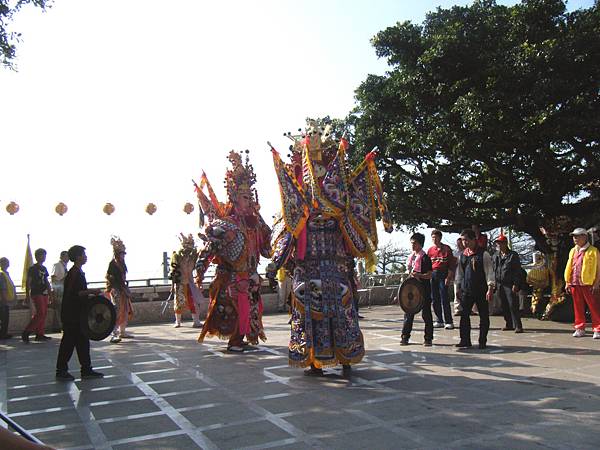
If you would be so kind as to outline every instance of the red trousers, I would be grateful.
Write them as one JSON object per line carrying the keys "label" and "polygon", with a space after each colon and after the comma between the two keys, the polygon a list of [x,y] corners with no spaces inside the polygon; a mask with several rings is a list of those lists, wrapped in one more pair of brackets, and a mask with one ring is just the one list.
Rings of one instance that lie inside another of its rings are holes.
{"label": "red trousers", "polygon": [[586,303],[591,314],[593,331],[597,331],[600,332],[600,293],[592,291],[591,286],[571,286],[571,292],[573,300],[575,320],[574,327],[576,329],[585,329],[586,325],[585,310]]}
{"label": "red trousers", "polygon": [[48,304],[49,299],[48,295],[35,295],[31,297],[31,301],[35,304],[36,312],[25,329],[25,332],[30,333],[35,333],[37,337],[45,335],[45,323],[47,314]]}

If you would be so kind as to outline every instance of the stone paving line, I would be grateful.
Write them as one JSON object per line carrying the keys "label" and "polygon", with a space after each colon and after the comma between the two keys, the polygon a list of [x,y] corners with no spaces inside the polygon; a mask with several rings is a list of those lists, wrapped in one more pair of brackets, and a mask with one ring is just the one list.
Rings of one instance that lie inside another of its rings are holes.
{"label": "stone paving line", "polygon": [[[106,373],[105,379],[62,383],[54,381],[54,368],[60,335],[49,342],[25,344],[13,339],[0,346],[0,408],[46,443],[62,449],[204,449],[262,448],[371,449],[402,448],[498,449],[502,448],[537,449],[596,448],[600,435],[600,341],[571,338],[571,325],[525,319],[526,334],[502,332],[503,318],[493,316],[488,350],[455,350],[452,345],[458,341],[458,330],[435,330],[434,347],[422,347],[423,323],[417,319],[409,347],[399,347],[402,314],[396,305],[364,309],[365,320],[361,322],[367,350],[365,360],[355,367],[350,381],[342,378],[340,369],[328,369],[324,378],[303,377],[302,370],[287,366],[287,342],[289,335],[286,315],[265,316],[264,321],[269,341],[244,354],[228,354],[224,342],[212,338],[201,345],[195,342],[198,331],[188,326],[175,330],[168,324],[132,327],[135,338],[113,346],[107,342],[92,343],[92,360],[96,369]],[[77,375],[75,355],[70,364],[73,375]]]}

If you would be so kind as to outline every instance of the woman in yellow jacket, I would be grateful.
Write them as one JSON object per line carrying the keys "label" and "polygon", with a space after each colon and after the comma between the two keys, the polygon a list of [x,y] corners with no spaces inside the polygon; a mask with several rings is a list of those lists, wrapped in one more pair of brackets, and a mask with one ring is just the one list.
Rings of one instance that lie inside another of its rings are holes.
{"label": "woman in yellow jacket", "polygon": [[575,321],[574,325],[575,331],[573,337],[585,337],[586,320],[585,315],[585,304],[589,309],[592,317],[593,339],[600,339],[600,253],[596,247],[589,244],[587,231],[583,228],[577,228],[571,233],[575,246],[571,249],[565,271],[565,277],[566,287],[573,297]]}

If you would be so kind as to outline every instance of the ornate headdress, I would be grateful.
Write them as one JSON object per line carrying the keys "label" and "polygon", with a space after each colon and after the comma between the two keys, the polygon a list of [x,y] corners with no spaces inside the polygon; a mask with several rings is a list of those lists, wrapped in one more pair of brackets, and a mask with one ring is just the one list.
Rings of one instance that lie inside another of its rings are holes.
{"label": "ornate headdress", "polygon": [[302,164],[303,154],[305,150],[309,153],[309,156],[314,162],[327,164],[335,155],[338,149],[339,143],[334,139],[331,122],[328,116],[322,119],[307,119],[304,131],[299,127],[298,132],[301,134],[294,135],[289,132],[283,134],[294,142],[289,149],[291,153],[290,157],[293,165]]}
{"label": "ornate headdress", "polygon": [[116,236],[112,236],[110,241],[113,248],[113,254],[116,255],[127,250],[124,244],[120,238]]}
{"label": "ornate headdress", "polygon": [[242,161],[242,154],[233,150],[229,153],[228,158],[231,164],[231,169],[227,170],[225,178],[225,186],[227,191],[228,199],[232,202],[239,193],[246,193],[253,196],[254,201],[257,201],[255,188],[254,190],[253,187],[256,182],[256,176],[254,172],[253,167],[249,162],[248,150],[245,151],[246,155],[244,164]]}
{"label": "ornate headdress", "polygon": [[182,233],[180,233],[179,240],[180,240],[182,249],[187,250],[195,248],[195,244],[194,239],[192,234],[188,234],[187,236]]}

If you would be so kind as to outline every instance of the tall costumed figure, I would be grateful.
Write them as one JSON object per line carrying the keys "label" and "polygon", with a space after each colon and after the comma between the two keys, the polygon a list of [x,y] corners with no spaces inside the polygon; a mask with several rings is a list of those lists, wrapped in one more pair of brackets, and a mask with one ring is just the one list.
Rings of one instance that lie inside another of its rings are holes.
{"label": "tall costumed figure", "polygon": [[175,317],[174,327],[177,328],[181,327],[183,315],[186,308],[190,311],[193,322],[193,328],[201,328],[202,324],[199,317],[200,309],[203,299],[201,288],[201,282],[197,287],[193,275],[198,257],[198,252],[192,234],[186,235],[180,233],[179,239],[181,244],[179,250],[173,253],[171,260],[171,269],[169,277],[172,283],[171,292],[173,302]]}
{"label": "tall costumed figure", "polygon": [[277,151],[271,146],[275,169],[280,187],[282,209],[279,221],[275,223],[272,243],[273,257],[266,273],[271,280],[282,266],[293,274],[291,320],[291,336],[289,344],[289,365],[297,367],[307,367],[306,375],[323,375],[322,369],[342,364],[344,376],[350,375],[350,366],[361,361],[365,350],[355,302],[354,276],[355,258],[365,258],[368,268],[373,269],[378,241],[375,215],[380,214],[386,231],[391,232],[392,227],[374,161],[375,151],[369,153],[361,164],[352,172],[348,170],[346,156],[348,144],[344,137],[335,139],[331,126],[323,121],[309,120],[304,133],[295,136],[286,134],[293,142],[289,163],[284,163]]}
{"label": "tall costumed figure", "polygon": [[125,262],[126,248],[120,237],[113,236],[110,241],[113,248],[113,258],[109,263],[106,275],[106,279],[107,293],[115,308],[117,315],[115,325],[110,342],[115,343],[120,342],[122,338],[133,338],[132,334],[126,332],[127,323],[133,318],[132,296],[126,279],[127,271],[127,267]]}
{"label": "tall costumed figure", "polygon": [[[263,303],[260,294],[261,279],[256,270],[261,256],[269,258],[271,254],[270,240],[271,231],[259,213],[260,208],[255,188],[256,178],[246,150],[246,156],[243,162],[241,153],[231,151],[228,157],[232,167],[226,171],[225,183],[227,194],[227,204],[219,202],[204,172],[200,184],[195,186],[201,212],[201,225],[205,227],[199,235],[205,242],[204,248],[200,253],[196,267],[197,275],[197,283],[201,281],[210,264],[216,265],[215,276],[209,288],[210,302],[206,320],[197,341],[202,342],[206,336],[216,336],[222,339],[228,339],[228,351],[241,352],[249,345],[257,345],[259,339],[266,340],[262,322]],[[208,220],[204,224],[204,214]]]}

